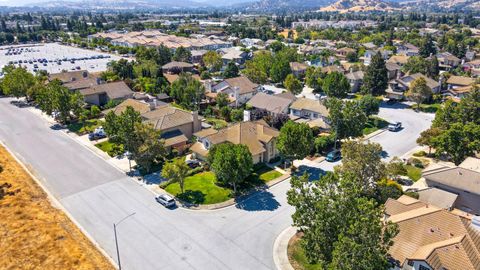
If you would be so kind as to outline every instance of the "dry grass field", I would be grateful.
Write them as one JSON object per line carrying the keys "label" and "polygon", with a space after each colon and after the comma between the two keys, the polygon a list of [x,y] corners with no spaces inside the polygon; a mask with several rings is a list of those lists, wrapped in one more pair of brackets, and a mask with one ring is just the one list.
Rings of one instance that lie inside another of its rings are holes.
{"label": "dry grass field", "polygon": [[0,146],[0,165],[3,169],[0,175],[0,269],[63,269],[78,269],[82,270],[101,269],[115,269],[103,255],[60,209],[53,207],[46,194],[34,181],[30,176],[4,148]]}

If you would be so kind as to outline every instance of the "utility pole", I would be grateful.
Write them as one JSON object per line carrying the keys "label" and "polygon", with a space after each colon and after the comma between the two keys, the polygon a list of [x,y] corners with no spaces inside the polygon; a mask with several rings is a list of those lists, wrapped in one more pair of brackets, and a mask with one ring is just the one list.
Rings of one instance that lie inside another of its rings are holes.
{"label": "utility pole", "polygon": [[115,223],[113,223],[114,236],[116,249],[117,257],[117,261],[119,269],[120,270],[121,270],[121,266],[120,255],[117,236],[117,231],[116,229],[119,224],[128,218],[136,214],[136,212],[134,212],[130,214],[123,218],[119,221]]}

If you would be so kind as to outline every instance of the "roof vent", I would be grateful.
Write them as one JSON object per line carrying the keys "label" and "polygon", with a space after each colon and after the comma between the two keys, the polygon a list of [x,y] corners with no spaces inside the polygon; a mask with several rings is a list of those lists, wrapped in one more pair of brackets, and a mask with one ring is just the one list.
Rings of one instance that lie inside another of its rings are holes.
{"label": "roof vent", "polygon": [[434,228],[430,228],[430,232],[433,233],[435,232]]}

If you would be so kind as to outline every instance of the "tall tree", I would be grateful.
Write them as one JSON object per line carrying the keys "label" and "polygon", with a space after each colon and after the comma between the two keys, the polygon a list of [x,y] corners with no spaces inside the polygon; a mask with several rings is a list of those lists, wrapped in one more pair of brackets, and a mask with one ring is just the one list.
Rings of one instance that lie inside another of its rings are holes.
{"label": "tall tree", "polygon": [[343,98],[347,97],[348,93],[350,90],[350,84],[347,79],[345,75],[339,72],[333,72],[329,74],[328,74],[323,81],[323,85],[322,87],[324,92],[330,97]]}
{"label": "tall tree", "polygon": [[375,96],[382,95],[384,94],[388,84],[388,72],[386,68],[385,61],[379,51],[378,53],[373,56],[370,64],[367,68],[365,73],[364,78],[363,92],[371,94]]}
{"label": "tall tree", "polygon": [[336,135],[337,139],[343,139],[353,137],[357,137],[363,135],[363,129],[368,119],[362,107],[357,102],[353,101],[344,101],[334,98],[328,100],[327,105],[329,112],[329,118],[332,128]]}
{"label": "tall tree", "polygon": [[359,105],[363,110],[367,116],[373,115],[374,114],[378,114],[379,111],[380,101],[379,99],[369,94],[362,96],[362,98],[358,101],[359,103]]}
{"label": "tall tree", "polygon": [[411,82],[411,83],[406,95],[409,99],[417,103],[417,109],[420,109],[420,104],[432,96],[432,92],[431,88],[427,85],[425,78],[421,77],[420,77]]}
{"label": "tall tree", "polygon": [[183,62],[187,62],[189,61],[191,57],[191,53],[189,50],[182,46],[181,46],[176,49],[174,54],[173,56],[173,60]]}
{"label": "tall tree", "polygon": [[302,85],[302,83],[292,74],[288,74],[284,82],[284,85],[287,89],[289,91],[293,94],[296,95],[301,93],[303,88]]}
{"label": "tall tree", "polygon": [[16,68],[12,67],[8,67],[3,70],[5,74],[3,79],[1,83],[1,87],[5,95],[11,95],[17,98],[25,96],[27,94],[27,90],[35,84],[35,80],[34,76],[25,69],[20,67]]}
{"label": "tall tree", "polygon": [[306,71],[305,80],[306,85],[310,87],[311,88],[313,88],[314,92],[318,93],[318,92],[322,91],[323,79],[325,78],[326,74],[321,71],[321,68],[317,68],[310,66],[309,66]]}
{"label": "tall tree", "polygon": [[306,157],[312,150],[313,146],[313,134],[311,128],[306,124],[302,124],[296,123],[292,121],[287,121],[280,130],[280,134],[277,141],[277,147],[280,153],[286,158],[290,160],[302,159]]}
{"label": "tall tree", "polygon": [[213,72],[216,71],[220,70],[223,64],[221,56],[216,52],[214,51],[209,51],[203,55],[203,62],[208,69]]}
{"label": "tall tree", "polygon": [[310,182],[307,175],[300,177],[294,176],[291,180],[292,187],[287,193],[288,203],[295,207],[295,211],[292,217],[294,226],[298,227],[303,233],[301,245],[309,262],[319,264],[322,269],[388,269],[388,249],[392,244],[391,240],[398,231],[396,226],[389,222],[385,223],[381,222],[383,215],[383,209],[377,205],[375,201],[362,196],[355,183],[359,183],[354,174],[346,174],[341,176],[337,174],[328,173],[318,181]]}
{"label": "tall tree", "polygon": [[178,182],[181,190],[181,193],[184,193],[184,181],[188,174],[189,168],[185,161],[181,158],[177,158],[164,164],[162,170],[162,177],[163,177],[174,183]]}
{"label": "tall tree", "polygon": [[182,73],[177,80],[172,83],[170,91],[170,96],[179,104],[184,107],[188,109],[194,110],[198,110],[201,100],[205,93],[205,89],[203,85],[197,80],[190,75],[192,74]]}
{"label": "tall tree", "polygon": [[436,54],[436,48],[433,42],[433,40],[430,34],[427,34],[422,40],[420,45],[419,52],[420,56],[424,57],[425,58]]}
{"label": "tall tree", "polygon": [[239,75],[239,69],[235,63],[231,61],[231,62],[228,63],[223,73],[223,77],[226,78],[231,78],[238,77]]}
{"label": "tall tree", "polygon": [[160,139],[160,131],[155,129],[151,124],[136,123],[134,130],[134,135],[131,149],[133,158],[137,164],[147,172],[149,172],[154,164],[158,164],[163,161],[166,151],[164,144],[164,140]]}
{"label": "tall tree", "polygon": [[232,186],[235,194],[236,194],[238,185],[245,181],[246,178],[250,175],[253,164],[252,156],[247,146],[242,144],[221,143],[213,146],[209,151],[209,160],[211,161],[210,165],[216,176],[218,181]]}

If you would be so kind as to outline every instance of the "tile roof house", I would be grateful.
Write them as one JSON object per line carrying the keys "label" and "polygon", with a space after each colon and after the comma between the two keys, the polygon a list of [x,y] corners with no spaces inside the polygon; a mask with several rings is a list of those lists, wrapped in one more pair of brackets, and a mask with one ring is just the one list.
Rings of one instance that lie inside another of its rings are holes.
{"label": "tile roof house", "polygon": [[390,81],[389,84],[390,88],[396,91],[402,92],[406,92],[409,88],[411,83],[415,80],[421,77],[425,79],[428,86],[432,91],[434,93],[439,93],[440,91],[440,83],[420,73],[414,73],[416,74],[406,75],[400,78]]}
{"label": "tile roof house", "polygon": [[480,269],[480,229],[477,218],[459,211],[449,211],[420,202],[412,198],[408,198],[404,195],[397,200],[390,199],[385,203],[386,220],[397,224],[400,232],[393,238],[393,244],[389,250],[390,259],[395,265],[393,269],[426,270],[462,269],[469,270]]}
{"label": "tile roof house", "polygon": [[64,72],[49,74],[47,79],[50,81],[56,80],[60,80],[63,86],[67,87],[71,90],[78,90],[87,88],[103,83],[103,81],[98,77],[92,74],[85,70],[81,70],[77,71],[72,71]]}
{"label": "tile roof house", "polygon": [[263,121],[256,121],[254,122],[244,122],[238,123],[220,130],[208,129],[203,130],[194,134],[197,140],[190,149],[196,158],[203,160],[207,158],[209,149],[216,144],[224,143],[243,144],[247,146],[252,155],[254,164],[271,161],[270,160],[278,156],[278,151],[276,147],[276,140],[279,135],[278,130],[270,127]]}
{"label": "tile roof house", "polygon": [[311,120],[321,118],[327,120],[329,113],[327,107],[322,103],[324,102],[320,100],[316,100],[305,98],[299,98],[293,102],[290,106],[290,115],[293,117],[297,117],[311,119]]}
{"label": "tile roof house", "polygon": [[166,64],[162,66],[162,69],[163,73],[180,74],[178,73],[187,72],[192,72],[193,68],[193,65],[189,63],[183,62],[172,61],[172,62]]}
{"label": "tile roof house", "polygon": [[448,84],[448,89],[453,89],[472,85],[475,81],[473,78],[462,76],[457,76],[453,75],[449,77],[446,83]]}
{"label": "tile roof house", "polygon": [[264,109],[273,115],[278,114],[285,113],[283,114],[288,114],[290,104],[294,101],[293,100],[279,96],[275,95],[269,95],[262,92],[259,92],[250,99],[247,103],[251,107],[259,109]]}
{"label": "tile roof house", "polygon": [[404,55],[393,55],[386,61],[389,63],[394,63],[402,67],[404,65],[409,61],[407,60],[411,57]]}
{"label": "tile roof house", "polygon": [[165,146],[169,148],[174,148],[180,150],[184,150],[188,142],[192,137],[194,133],[200,131],[201,127],[201,122],[197,112],[190,112],[177,108],[173,107],[166,103],[155,101],[149,103],[132,99],[128,99],[110,110],[117,114],[119,114],[125,110],[128,106],[132,107],[135,111],[139,112],[142,118],[144,123],[150,123],[156,129],[161,131],[161,136],[165,141]]}
{"label": "tile roof house", "polygon": [[454,207],[466,212],[480,215],[480,172],[457,166],[459,167],[443,168],[429,171],[423,174],[423,176],[428,187],[432,187],[446,191],[457,195],[458,197],[455,202]]}
{"label": "tile roof house", "polygon": [[308,67],[308,65],[304,63],[296,62],[289,62],[290,68],[294,76],[295,75],[297,77],[303,77],[305,74]]}
{"label": "tile roof house", "polygon": [[346,76],[350,84],[351,88],[351,92],[353,92],[354,93],[359,91],[363,83],[364,73],[364,72],[360,70],[358,71],[351,71],[346,74]]}
{"label": "tile roof house", "polygon": [[461,64],[461,59],[458,58],[452,54],[448,52],[442,52],[444,53],[439,53],[438,52],[437,57],[439,64],[440,70],[449,70],[456,67]]}
{"label": "tile roof house", "polygon": [[123,81],[118,81],[120,82],[115,82],[100,84],[78,90],[83,97],[86,103],[99,106],[103,106],[111,100],[124,100],[133,97],[134,93]]}
{"label": "tile roof house", "polygon": [[244,104],[254,96],[261,88],[261,86],[255,83],[251,82],[248,78],[243,76],[238,77],[225,79],[219,82],[214,82],[210,80],[205,82],[206,96],[213,101],[218,93],[226,93],[229,97],[231,104],[229,105],[236,107],[240,106]]}

